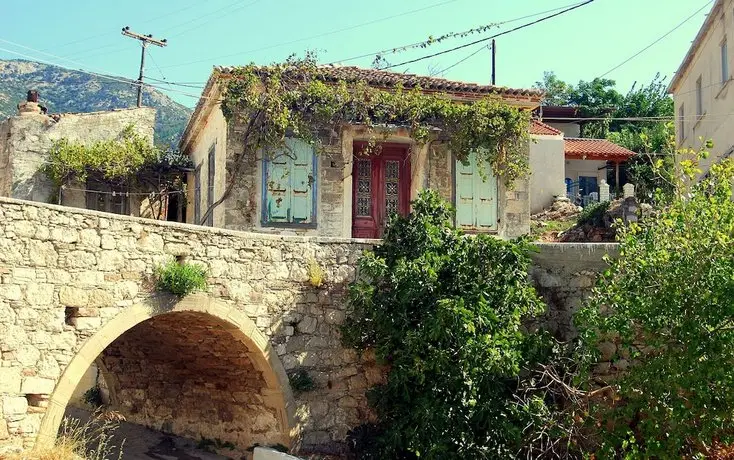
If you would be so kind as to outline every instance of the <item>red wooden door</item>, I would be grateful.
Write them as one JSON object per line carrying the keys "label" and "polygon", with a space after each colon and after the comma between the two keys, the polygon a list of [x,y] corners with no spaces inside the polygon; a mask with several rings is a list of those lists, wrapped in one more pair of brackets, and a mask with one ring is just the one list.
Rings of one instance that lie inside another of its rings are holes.
{"label": "red wooden door", "polygon": [[354,162],[353,175],[353,238],[378,238],[382,235],[387,218],[393,213],[407,214],[409,206],[410,180],[410,170],[409,159],[407,155],[408,147],[400,144],[383,144],[378,153],[370,156],[363,156],[358,153],[364,150],[364,144],[355,143],[354,148],[357,157]]}

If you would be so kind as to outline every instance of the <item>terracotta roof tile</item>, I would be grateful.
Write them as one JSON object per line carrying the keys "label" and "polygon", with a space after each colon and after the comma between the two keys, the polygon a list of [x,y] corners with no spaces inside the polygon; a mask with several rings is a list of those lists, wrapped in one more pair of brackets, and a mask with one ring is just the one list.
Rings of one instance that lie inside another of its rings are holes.
{"label": "terracotta roof tile", "polygon": [[635,155],[636,153],[623,147],[604,139],[565,138],[565,154],[566,158],[577,159],[604,160],[625,160]]}
{"label": "terracotta roof tile", "polygon": [[546,124],[538,120],[532,120],[530,127],[530,135],[561,135],[562,133],[561,131]]}

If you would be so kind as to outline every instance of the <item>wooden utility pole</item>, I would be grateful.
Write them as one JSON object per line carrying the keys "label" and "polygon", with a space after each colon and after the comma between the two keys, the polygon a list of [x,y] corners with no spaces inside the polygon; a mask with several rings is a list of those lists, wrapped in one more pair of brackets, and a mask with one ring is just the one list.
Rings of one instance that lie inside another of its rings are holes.
{"label": "wooden utility pole", "polygon": [[137,107],[142,107],[142,97],[144,73],[145,57],[146,49],[148,44],[152,44],[160,47],[164,47],[168,44],[166,39],[159,40],[150,35],[142,35],[131,31],[128,25],[121,30],[123,35],[140,41],[142,46],[139,79],[138,77]]}
{"label": "wooden utility pole", "polygon": [[496,43],[495,39],[492,39],[491,46],[491,84],[494,85],[496,84]]}

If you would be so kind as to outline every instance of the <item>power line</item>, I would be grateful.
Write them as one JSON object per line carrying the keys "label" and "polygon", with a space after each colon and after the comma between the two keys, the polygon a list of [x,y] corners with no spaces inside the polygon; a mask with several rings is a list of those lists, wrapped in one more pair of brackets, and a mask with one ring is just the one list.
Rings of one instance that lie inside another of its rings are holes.
{"label": "power line", "polygon": [[537,24],[559,16],[592,3],[596,0],[586,0],[586,1],[558,12],[541,18],[535,21],[530,22],[506,31],[462,45],[449,49],[418,58],[395,64],[390,65],[380,68],[380,70],[388,69],[417,62],[455,51],[505,35]]}
{"label": "power line", "polygon": [[475,51],[460,60],[440,71],[439,74],[443,74],[449,70],[461,64],[477,54],[485,49],[488,49],[488,45],[482,45]]}
{"label": "power line", "polygon": [[[368,57],[390,53],[394,51],[394,50],[414,48],[426,44],[426,40],[405,45],[381,50],[376,52],[368,53],[332,62],[328,64],[335,64],[347,62]],[[526,19],[557,11],[576,5],[581,5],[583,2],[568,5],[516,18],[500,22],[495,24],[496,26],[500,26]],[[460,35],[464,32],[452,34],[453,36]]]}
{"label": "power line", "polygon": [[363,27],[388,20],[413,14],[458,1],[456,0],[449,0],[430,5],[420,8],[389,16],[380,18],[373,20],[314,35],[263,47],[246,51],[211,57],[199,60],[165,66],[162,68],[172,68],[185,66],[205,62],[248,54],[297,43],[327,36]]}
{"label": "power line", "polygon": [[[165,29],[162,33],[167,33],[174,29],[194,23],[204,18],[210,17],[228,9],[241,3],[241,0],[237,0],[212,12],[196,17],[192,19]],[[171,36],[173,37],[178,36],[188,32],[191,29],[199,27],[204,24],[211,22],[211,20],[209,20],[188,29],[181,33],[177,33]],[[254,0],[254,1],[234,9],[232,12],[240,10],[253,5],[259,2],[259,0]]]}
{"label": "power line", "polygon": [[711,4],[715,0],[710,0],[703,6],[694,13],[672,29],[645,47],[641,50],[611,69],[604,73],[598,78],[602,78],[614,71],[623,66],[637,57],[664,39],[684,25],[692,19]]}

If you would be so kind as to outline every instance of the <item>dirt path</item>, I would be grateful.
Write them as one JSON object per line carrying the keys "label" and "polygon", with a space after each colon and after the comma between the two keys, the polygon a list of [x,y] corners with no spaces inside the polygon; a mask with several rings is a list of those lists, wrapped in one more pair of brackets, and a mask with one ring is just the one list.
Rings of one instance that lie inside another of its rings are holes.
{"label": "dirt path", "polygon": [[[229,458],[204,451],[197,448],[197,441],[175,436],[152,430],[142,426],[122,421],[114,433],[113,444],[119,446],[124,439],[122,460],[146,459],[167,460],[225,460]],[[85,423],[90,417],[90,412],[74,408],[67,408],[66,416],[76,418]],[[111,458],[116,459],[120,451],[116,451]]]}

